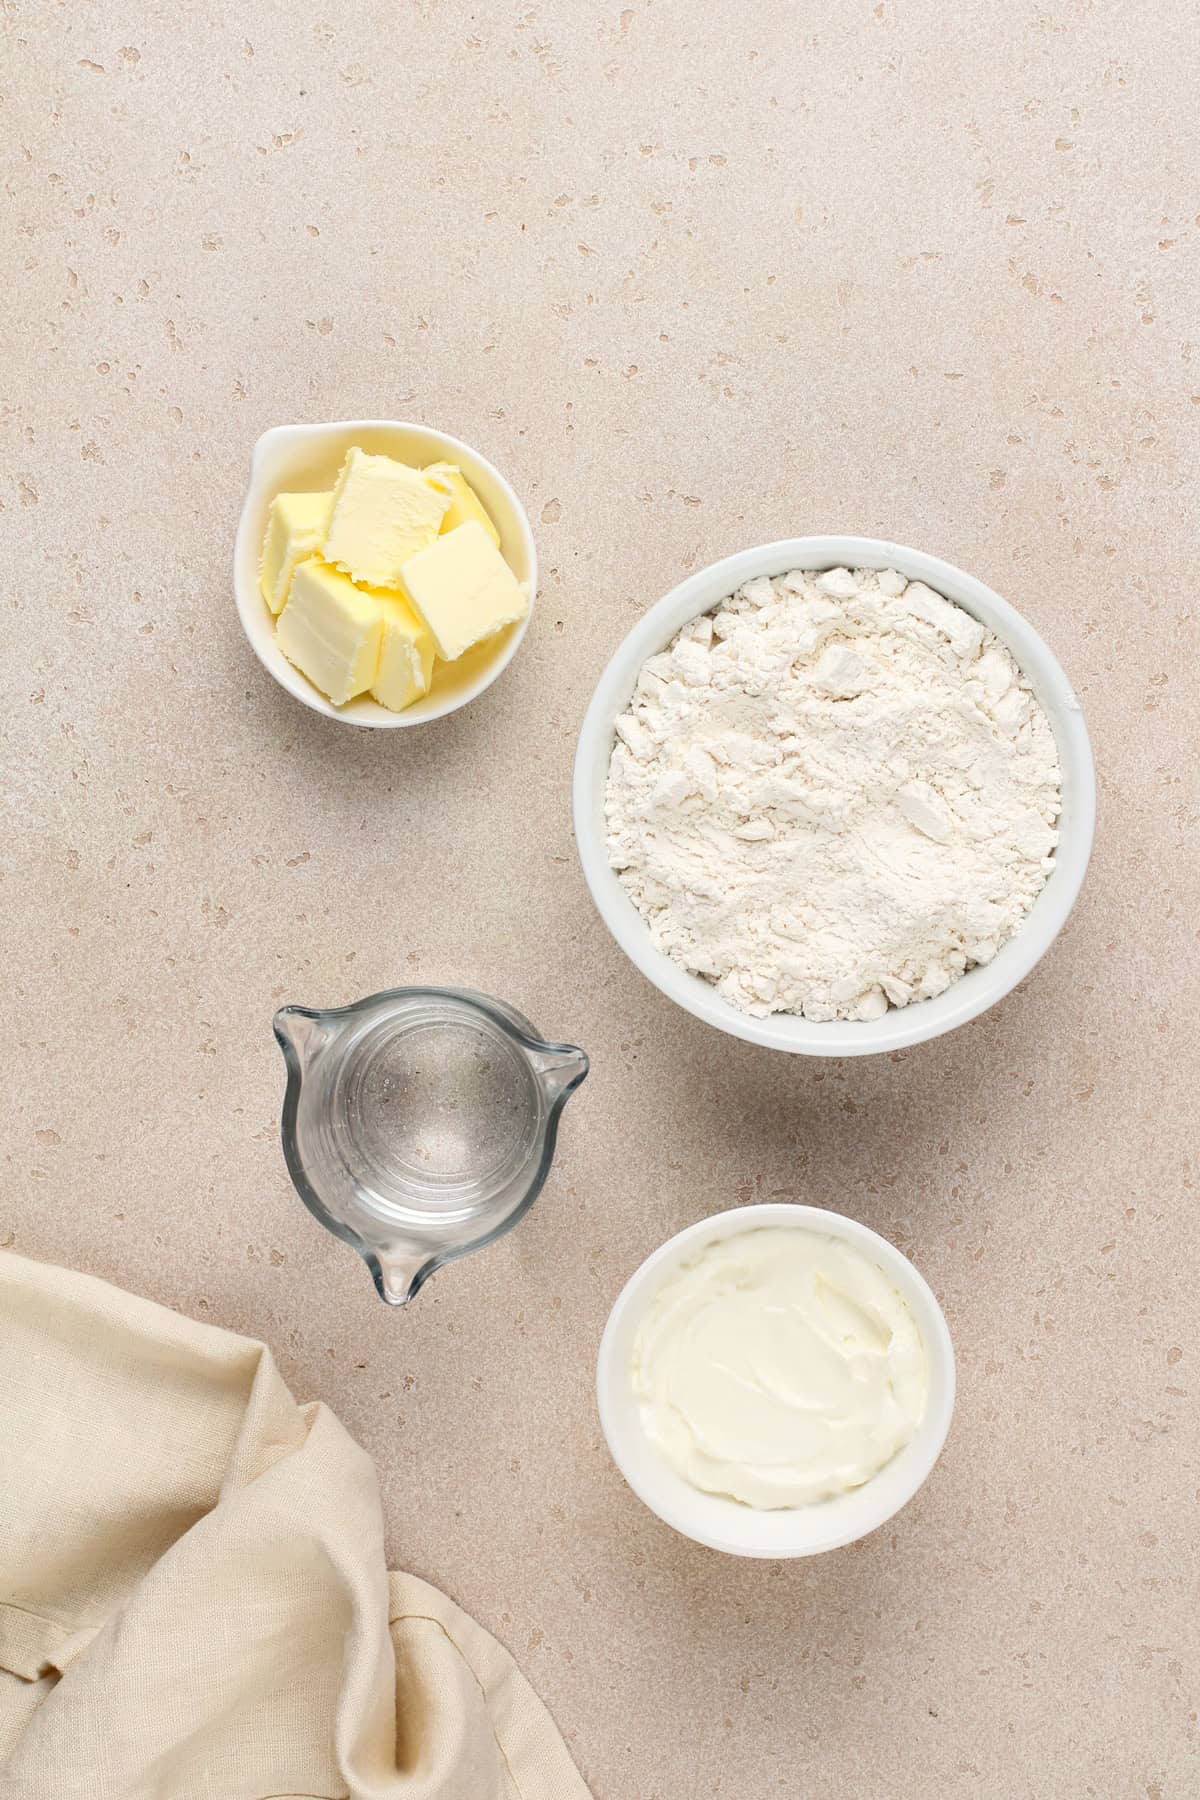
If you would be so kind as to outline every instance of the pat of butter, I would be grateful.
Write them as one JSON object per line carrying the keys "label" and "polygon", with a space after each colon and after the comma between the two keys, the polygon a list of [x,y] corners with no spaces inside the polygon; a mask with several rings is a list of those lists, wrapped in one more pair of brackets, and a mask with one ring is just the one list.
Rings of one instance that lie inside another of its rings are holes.
{"label": "pat of butter", "polygon": [[332,495],[326,493],[279,493],[272,499],[260,563],[260,588],[272,614],[279,614],[287,601],[294,571],[298,563],[319,551],[325,534]]}
{"label": "pat of butter", "polygon": [[404,600],[396,596],[377,594],[383,615],[382,637],[378,668],[371,689],[372,696],[382,705],[392,711],[401,711],[429,691],[435,655],[432,637]]}
{"label": "pat of butter", "polygon": [[424,473],[429,482],[451,492],[451,502],[441,522],[440,533],[444,534],[473,519],[481,524],[498,548],[500,543],[500,535],[489,514],[456,465],[440,462],[426,468]]}
{"label": "pat of butter", "polygon": [[530,599],[479,522],[471,520],[436,540],[405,562],[402,574],[404,590],[432,635],[438,656],[452,662],[477,643],[527,616]]}
{"label": "pat of butter", "polygon": [[450,494],[435,487],[418,471],[383,455],[371,455],[355,446],[349,450],[334,489],[330,517],[322,553],[325,560],[363,585],[398,588],[402,563],[435,540],[443,517],[450,504]]}
{"label": "pat of butter", "polygon": [[334,705],[342,705],[371,686],[378,671],[384,619],[379,597],[357,587],[347,576],[314,556],[298,565],[293,576],[290,596],[277,622],[276,641],[280,650]]}

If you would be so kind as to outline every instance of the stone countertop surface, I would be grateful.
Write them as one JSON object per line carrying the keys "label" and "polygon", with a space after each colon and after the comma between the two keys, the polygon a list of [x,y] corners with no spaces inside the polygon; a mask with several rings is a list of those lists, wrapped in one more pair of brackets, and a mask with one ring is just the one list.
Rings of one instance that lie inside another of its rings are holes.
{"label": "stone countertop surface", "polygon": [[[1012,7],[667,0],[366,4],[13,0],[4,17],[3,731],[7,1093],[0,1244],[83,1268],[197,1316],[270,1339],[297,1396],[326,1398],[378,1462],[395,1562],[441,1584],[510,1646],[552,1709],[599,1800],[970,1797],[1189,1800],[1199,1791],[1196,1107],[1200,394],[1198,40],[1183,0],[1014,0]],[[688,571],[751,542],[829,529],[887,536],[935,551],[998,587],[1050,640],[1078,687],[1099,762],[1101,821],[1089,883],[1057,948],[1005,1004],[947,1039],[876,1061],[795,1061],[722,1037],[677,1011],[627,964],[594,914],[573,853],[568,792],[576,727],[603,663],[640,612]],[[910,1508],[858,1547],[799,1564],[740,1564],[676,1538],[628,1493],[602,1445],[591,1392],[598,1334],[623,1279],[670,1232],[733,1203],[781,1196],[846,1210],[909,1251],[942,1299],[960,1357],[959,1410],[942,1462]],[[261,673],[241,634],[230,593],[231,544],[253,442],[272,423],[358,416],[415,417],[479,444],[524,496],[541,547],[543,583],[529,639],[504,679],[468,711],[410,733],[353,732],[301,709]],[[381,1306],[358,1259],[314,1224],[288,1186],[277,1139],[283,1068],[269,1026],[280,1002],[337,1003],[407,979],[480,985],[591,1052],[593,1074],[568,1109],[552,1183],[519,1231],[435,1280],[407,1313]]]}

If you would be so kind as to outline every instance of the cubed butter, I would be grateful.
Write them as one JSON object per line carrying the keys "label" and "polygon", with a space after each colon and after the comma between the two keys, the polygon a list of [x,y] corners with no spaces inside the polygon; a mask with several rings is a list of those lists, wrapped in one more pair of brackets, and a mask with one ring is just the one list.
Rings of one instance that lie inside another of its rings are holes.
{"label": "cubed butter", "polygon": [[265,601],[273,614],[279,614],[287,601],[294,571],[298,563],[319,551],[325,534],[332,495],[325,493],[279,493],[272,499],[260,563],[260,585]]}
{"label": "cubed butter", "polygon": [[334,489],[328,528],[322,551],[325,560],[361,584],[386,588],[398,588],[402,563],[436,539],[441,521],[450,504],[450,494],[427,481],[422,473],[384,455],[371,455],[355,446],[349,450]]}
{"label": "cubed butter", "polygon": [[405,562],[402,575],[404,589],[414,608],[431,633],[438,657],[452,662],[477,643],[525,617],[529,607],[529,598],[479,521],[471,520],[436,540]]}
{"label": "cubed butter", "polygon": [[405,601],[397,596],[377,594],[384,614],[378,669],[370,691],[380,704],[392,711],[401,711],[428,692],[432,677],[435,651],[431,635]]}
{"label": "cubed butter", "polygon": [[292,578],[291,593],[276,626],[276,643],[285,656],[337,706],[366,691],[377,678],[385,613],[379,597],[355,585],[348,576],[314,556],[298,565]]}
{"label": "cubed butter", "polygon": [[444,534],[473,519],[481,524],[498,548],[500,541],[499,532],[483,505],[456,465],[440,462],[428,467],[423,473],[433,484],[449,491],[452,497],[450,504],[440,523],[440,533]]}

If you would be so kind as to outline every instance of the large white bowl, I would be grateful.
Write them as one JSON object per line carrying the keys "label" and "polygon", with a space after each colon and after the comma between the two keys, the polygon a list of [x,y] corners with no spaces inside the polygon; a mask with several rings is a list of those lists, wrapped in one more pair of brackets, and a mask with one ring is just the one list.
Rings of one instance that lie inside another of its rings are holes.
{"label": "large white bowl", "polygon": [[[941,1308],[924,1278],[897,1248],[862,1224],[824,1209],[784,1203],[745,1206],[711,1217],[683,1230],[652,1254],[631,1277],[615,1303],[601,1341],[597,1371],[597,1399],[603,1431],[616,1464],[634,1492],[661,1519],[683,1535],[712,1548],[740,1556],[779,1559],[814,1554],[848,1544],[882,1525],[912,1498],[935,1464],[949,1429],[955,1397],[955,1365],[951,1339]],[[878,1265],[907,1303],[926,1347],[929,1383],[926,1413],[912,1440],[862,1487],[830,1500],[793,1509],[761,1511],[722,1496],[703,1493],[679,1476],[644,1434],[632,1381],[632,1353],[640,1322],[663,1282],[712,1242],[762,1226],[803,1228],[844,1240]]]}
{"label": "large white bowl", "polygon": [[[304,705],[331,718],[359,727],[400,728],[427,722],[459,709],[487,689],[513,658],[528,627],[537,586],[536,550],[527,515],[512,488],[491,463],[458,438],[422,425],[400,421],[361,420],[275,427],[259,438],[252,455],[250,481],[237,531],[234,556],[234,591],[239,616],[252,649],[271,676]],[[431,691],[402,712],[391,712],[366,695],[335,708],[280,651],[275,640],[275,622],[258,585],[259,562],[271,499],[280,491],[320,491],[332,487],[348,449],[353,445],[421,467],[442,459],[457,464],[499,530],[501,551],[519,581],[526,583],[531,605],[524,619],[450,663],[437,663]]]}
{"label": "large white bowl", "polygon": [[[771,1048],[812,1055],[849,1056],[890,1051],[930,1039],[977,1016],[1009,992],[1037,963],[1066,921],[1080,888],[1089,858],[1095,823],[1095,772],[1081,708],[1065,674],[1046,644],[1014,608],[976,578],[932,556],[887,541],[851,536],[816,536],[781,541],[742,551],[695,573],[653,606],[625,637],[600,678],[580,731],[574,771],[574,823],[582,869],[598,910],[620,947],[653,984],[693,1015],[737,1037]],[[778,576],[794,569],[818,571],[840,566],[898,570],[959,604],[1005,642],[1029,680],[1052,725],[1062,766],[1062,810],[1054,869],[1021,928],[988,964],[972,968],[940,996],[889,1010],[879,1020],[814,1022],[790,1013],[756,1018],[737,1010],[708,983],[662,953],[607,860],[604,797],[616,721],[629,702],[642,663],[666,647],[686,622],[710,610],[754,576]]]}

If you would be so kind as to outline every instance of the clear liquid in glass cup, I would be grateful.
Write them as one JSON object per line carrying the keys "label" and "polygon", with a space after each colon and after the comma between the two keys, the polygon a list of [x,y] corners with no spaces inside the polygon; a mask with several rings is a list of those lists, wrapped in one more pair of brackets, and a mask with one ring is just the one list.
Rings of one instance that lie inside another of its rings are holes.
{"label": "clear liquid in glass cup", "polygon": [[293,1183],[315,1217],[364,1256],[382,1299],[404,1305],[442,1263],[484,1246],[514,1225],[541,1191],[553,1159],[559,1113],[588,1071],[587,1056],[577,1047],[545,1042],[516,1009],[474,992],[421,987],[389,990],[343,1008],[319,1010],[287,1005],[273,1023],[289,1071],[282,1123],[283,1149]]}

